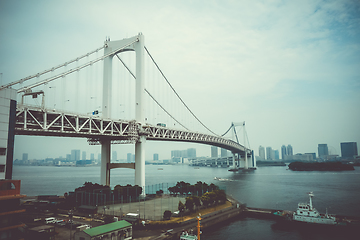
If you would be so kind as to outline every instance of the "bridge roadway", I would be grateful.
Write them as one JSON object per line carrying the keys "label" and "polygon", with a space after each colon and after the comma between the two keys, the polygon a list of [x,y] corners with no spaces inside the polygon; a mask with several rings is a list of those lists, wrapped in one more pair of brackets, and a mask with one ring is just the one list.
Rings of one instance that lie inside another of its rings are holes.
{"label": "bridge roadway", "polygon": [[[142,125],[134,120],[129,121],[118,119],[108,119],[90,115],[81,115],[74,113],[67,113],[52,109],[47,109],[33,106],[17,104],[16,116],[15,135],[22,135],[53,136],[69,137],[88,138],[89,144],[100,144],[104,140],[111,140],[112,144],[121,143],[134,143],[138,141],[141,136],[145,136],[147,140],[160,141],[172,141],[191,142],[210,145],[220,147],[228,150],[234,153],[239,153],[244,156],[245,147],[233,141],[217,136],[194,132],[174,129],[146,124]],[[251,150],[246,149],[249,155]]]}

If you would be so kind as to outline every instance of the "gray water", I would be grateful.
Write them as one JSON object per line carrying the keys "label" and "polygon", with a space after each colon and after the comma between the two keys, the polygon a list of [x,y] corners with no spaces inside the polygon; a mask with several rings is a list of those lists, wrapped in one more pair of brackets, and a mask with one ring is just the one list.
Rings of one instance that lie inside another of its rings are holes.
{"label": "gray water", "polygon": [[[197,169],[186,165],[168,165],[162,166],[146,165],[146,185],[164,183],[163,186],[171,186],[178,181],[184,181],[192,184],[201,181],[218,185],[234,198],[250,207],[292,210],[296,210],[298,202],[308,202],[308,192],[313,191],[315,195],[313,202],[314,206],[321,212],[325,213],[327,208],[328,213],[353,216],[360,216],[360,168],[356,166],[355,171],[331,172],[293,172],[284,167],[260,167],[256,171],[244,173],[233,173],[221,168],[202,167]],[[61,167],[31,166],[14,166],[13,179],[21,179],[21,193],[31,196],[50,194],[61,195],[83,185],[86,181],[99,183],[100,177],[100,167]],[[322,232],[314,234],[310,234],[303,231],[278,229],[274,228],[274,221],[248,218],[237,220],[218,226],[210,231],[204,231],[202,239],[346,239],[352,236],[330,234]],[[134,184],[134,169],[113,169],[111,173],[111,186],[119,185]],[[214,177],[228,179],[228,181],[216,181]]]}

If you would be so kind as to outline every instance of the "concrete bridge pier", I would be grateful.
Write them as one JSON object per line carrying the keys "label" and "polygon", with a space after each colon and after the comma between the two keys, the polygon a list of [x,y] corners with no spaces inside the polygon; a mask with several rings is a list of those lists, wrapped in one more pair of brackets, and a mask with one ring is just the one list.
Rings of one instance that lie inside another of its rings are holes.
{"label": "concrete bridge pier", "polygon": [[145,136],[141,136],[139,142],[138,140],[135,144],[135,185],[137,185],[141,187],[142,189],[142,194],[140,195],[144,196],[146,195],[145,192],[145,146],[146,140]]}
{"label": "concrete bridge pier", "polygon": [[236,169],[236,162],[235,164],[236,157],[234,152],[232,153],[233,155],[233,164],[232,168],[235,169]]}
{"label": "concrete bridge pier", "polygon": [[101,177],[101,185],[105,185],[110,186],[110,167],[109,169],[110,163],[111,145],[111,141],[109,140],[105,140],[101,142]]}

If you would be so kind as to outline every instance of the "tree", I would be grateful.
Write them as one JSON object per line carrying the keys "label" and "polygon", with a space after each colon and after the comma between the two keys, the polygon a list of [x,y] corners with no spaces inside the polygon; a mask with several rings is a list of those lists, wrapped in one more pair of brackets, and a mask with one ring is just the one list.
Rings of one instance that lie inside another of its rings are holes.
{"label": "tree", "polygon": [[194,201],[192,197],[192,196],[188,197],[186,199],[185,205],[187,210],[191,211],[192,212],[194,208]]}
{"label": "tree", "polygon": [[169,220],[171,218],[172,212],[169,210],[165,210],[163,215],[163,219],[165,220]]}
{"label": "tree", "polygon": [[180,201],[179,200],[178,208],[179,212],[181,212],[182,213],[185,209],[185,205]]}
{"label": "tree", "polygon": [[201,205],[200,198],[197,196],[192,196],[193,201],[195,206],[197,207],[195,208],[199,208]]}

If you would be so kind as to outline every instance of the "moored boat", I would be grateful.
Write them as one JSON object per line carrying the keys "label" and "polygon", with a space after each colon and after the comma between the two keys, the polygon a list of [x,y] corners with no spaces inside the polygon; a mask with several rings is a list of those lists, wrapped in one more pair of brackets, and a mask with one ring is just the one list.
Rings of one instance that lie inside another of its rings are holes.
{"label": "moored boat", "polygon": [[312,199],[315,195],[311,192],[310,191],[309,196],[310,200],[309,203],[299,203],[298,206],[297,210],[293,212],[289,211],[280,211],[273,213],[276,215],[281,217],[287,221],[293,222],[313,224],[330,225],[347,225],[351,224],[351,221],[343,218],[338,218],[334,215],[326,213],[324,214],[318,212],[313,206]]}

